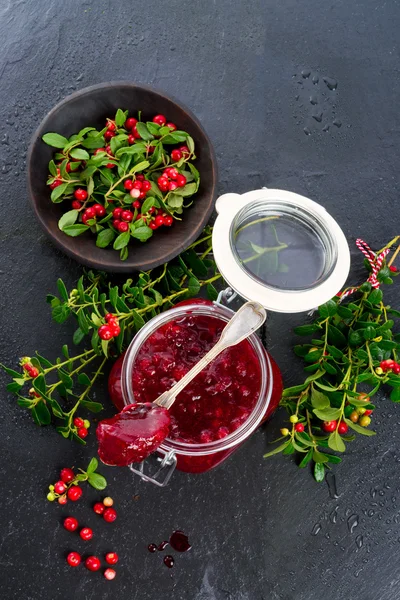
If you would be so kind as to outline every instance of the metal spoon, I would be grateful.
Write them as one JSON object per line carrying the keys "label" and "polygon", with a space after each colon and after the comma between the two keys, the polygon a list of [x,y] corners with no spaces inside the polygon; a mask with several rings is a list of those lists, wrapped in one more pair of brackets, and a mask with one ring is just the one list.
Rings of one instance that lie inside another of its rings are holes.
{"label": "metal spoon", "polygon": [[246,303],[241,307],[227,324],[223,330],[220,338],[213,348],[178,382],[169,390],[160,395],[154,402],[154,403],[167,409],[171,407],[177,396],[197,375],[225,349],[239,343],[248,337],[253,333],[263,324],[266,319],[266,311],[259,303],[251,301]]}

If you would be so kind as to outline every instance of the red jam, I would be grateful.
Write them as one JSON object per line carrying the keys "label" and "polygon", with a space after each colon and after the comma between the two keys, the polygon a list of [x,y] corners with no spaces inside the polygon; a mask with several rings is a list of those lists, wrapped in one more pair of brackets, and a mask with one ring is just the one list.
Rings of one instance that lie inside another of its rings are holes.
{"label": "red jam", "polygon": [[[247,420],[257,401],[261,385],[261,371],[258,358],[250,343],[246,340],[224,351],[181,392],[170,409],[171,417],[171,429],[169,439],[192,444],[201,444],[224,438],[239,427]],[[226,323],[218,318],[202,315],[192,315],[179,318],[162,326],[148,338],[141,348],[132,371],[132,383],[135,400],[140,403],[151,402],[181,379],[217,342]]]}
{"label": "red jam", "polygon": [[98,454],[103,463],[113,466],[126,466],[135,462],[141,462],[159,447],[169,433],[171,420],[169,411],[150,402],[143,404],[134,404],[127,406],[113,418],[104,420],[99,423],[96,432],[99,445]]}

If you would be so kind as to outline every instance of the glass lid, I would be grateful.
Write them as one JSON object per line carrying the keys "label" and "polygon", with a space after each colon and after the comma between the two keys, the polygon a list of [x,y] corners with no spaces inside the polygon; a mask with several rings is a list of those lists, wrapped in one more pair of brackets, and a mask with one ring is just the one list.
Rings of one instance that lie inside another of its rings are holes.
{"label": "glass lid", "polygon": [[343,233],[337,223],[322,206],[302,196],[281,190],[262,189],[241,195],[227,194],[217,200],[218,216],[213,231],[213,244],[215,259],[224,278],[242,297],[260,302],[267,308],[279,312],[301,312],[316,307],[335,295],[347,279],[350,263],[349,249]]}

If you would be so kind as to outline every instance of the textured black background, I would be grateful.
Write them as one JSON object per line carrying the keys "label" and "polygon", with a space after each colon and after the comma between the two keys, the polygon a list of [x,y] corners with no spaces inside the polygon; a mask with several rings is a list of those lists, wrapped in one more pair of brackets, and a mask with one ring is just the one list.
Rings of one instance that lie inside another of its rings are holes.
{"label": "textured black background", "polygon": [[[71,286],[82,269],[59,253],[45,239],[28,206],[25,179],[25,155],[30,136],[46,112],[64,95],[93,83],[121,79],[152,84],[180,98],[198,115],[215,145],[220,167],[219,192],[240,192],[266,185],[300,192],[323,204],[339,221],[352,245],[359,234],[377,248],[398,232],[399,90],[399,7],[397,1],[239,0],[181,0],[138,2],[122,0],[92,2],[3,0],[0,4],[0,84],[1,319],[0,361],[15,365],[18,356],[39,350],[54,358],[74,327],[53,325],[43,297],[54,290],[59,275]],[[399,473],[400,412],[382,395],[374,421],[378,434],[377,439],[360,439],[351,445],[342,465],[336,468],[339,499],[330,499],[326,483],[317,485],[308,473],[298,470],[291,458],[262,459],[268,440],[275,438],[284,415],[276,417],[221,468],[200,477],[176,473],[169,487],[161,490],[133,479],[127,470],[107,470],[110,492],[117,502],[119,521],[107,527],[88,509],[95,492],[73,507],[75,513],[95,528],[94,553],[113,549],[122,556],[116,581],[107,583],[101,575],[68,568],[63,558],[65,550],[85,548],[60,526],[60,515],[69,512],[45,501],[46,487],[63,465],[83,464],[94,452],[93,438],[87,450],[62,439],[50,428],[39,430],[4,390],[1,386],[1,597],[10,600],[119,598],[125,600],[312,600],[321,599],[393,600],[400,597],[400,500]],[[286,385],[300,380],[301,367],[290,351],[293,340],[290,328],[302,318],[272,315],[269,322],[269,348],[281,366]],[[172,572],[164,567],[160,556],[147,553],[147,543],[160,541],[178,526],[190,534],[193,551],[178,557]],[[313,117],[309,96],[316,94],[323,116],[320,124]],[[337,91],[330,91],[322,80],[323,75],[337,79]],[[351,534],[347,520],[357,514],[359,523]],[[358,251],[352,251],[357,278],[361,261]],[[303,70],[312,72],[307,80],[300,75]],[[341,120],[342,127],[332,125],[333,119]]]}

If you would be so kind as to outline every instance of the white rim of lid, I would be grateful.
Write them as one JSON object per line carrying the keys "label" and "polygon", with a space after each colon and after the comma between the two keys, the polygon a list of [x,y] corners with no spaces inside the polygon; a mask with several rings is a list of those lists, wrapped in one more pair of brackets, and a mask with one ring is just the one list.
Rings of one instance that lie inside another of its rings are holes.
{"label": "white rim of lid", "polygon": [[[283,190],[263,188],[259,190],[254,190],[241,195],[233,193],[224,194],[217,199],[216,208],[218,215],[213,228],[212,240],[214,256],[218,268],[228,285],[238,293],[242,298],[259,302],[268,310],[283,313],[296,313],[310,310],[326,302],[336,294],[343,286],[347,278],[350,267],[350,254],[348,244],[343,232],[337,223],[324,207],[308,198],[295,193]],[[318,217],[329,231],[336,244],[337,250],[337,258],[336,263],[330,275],[316,287],[299,291],[287,290],[280,290],[258,282],[246,272],[236,259],[231,249],[230,238],[231,226],[237,214],[246,206],[256,201],[261,201],[267,205],[281,201],[303,209]]]}

